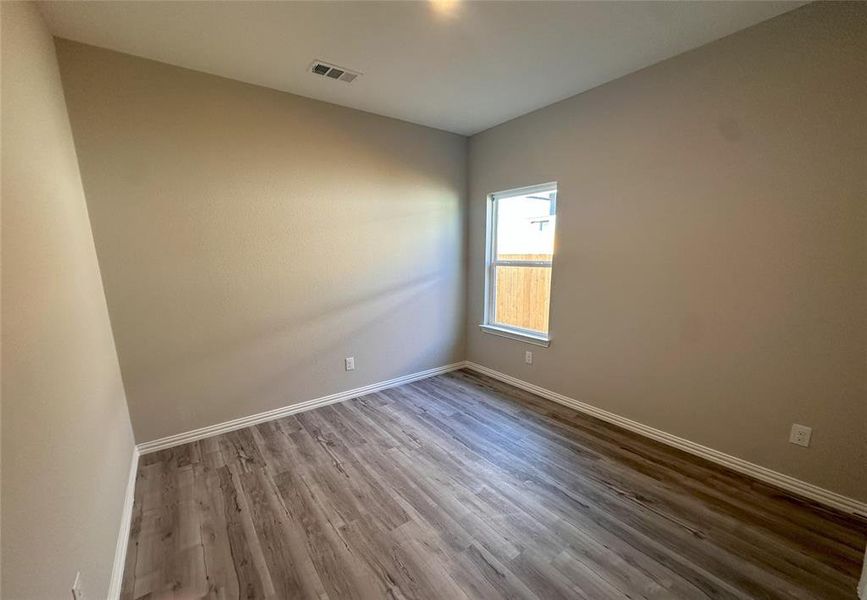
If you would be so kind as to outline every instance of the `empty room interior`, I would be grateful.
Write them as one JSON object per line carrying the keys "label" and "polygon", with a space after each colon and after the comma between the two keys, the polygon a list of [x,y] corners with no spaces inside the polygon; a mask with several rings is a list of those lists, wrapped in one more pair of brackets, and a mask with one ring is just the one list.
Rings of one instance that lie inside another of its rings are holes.
{"label": "empty room interior", "polygon": [[867,2],[715,1],[110,1],[0,1],[0,170],[2,174],[2,392],[0,408],[0,594],[3,600],[309,599],[332,600],[867,599]]}

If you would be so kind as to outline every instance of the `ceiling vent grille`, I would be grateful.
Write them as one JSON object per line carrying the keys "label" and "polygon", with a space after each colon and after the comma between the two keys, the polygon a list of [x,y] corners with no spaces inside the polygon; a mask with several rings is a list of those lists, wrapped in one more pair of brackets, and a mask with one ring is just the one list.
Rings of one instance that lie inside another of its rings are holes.
{"label": "ceiling vent grille", "polygon": [[347,83],[351,83],[362,74],[352,70],[319,60],[314,60],[310,66],[309,71],[315,75],[321,76],[343,82]]}

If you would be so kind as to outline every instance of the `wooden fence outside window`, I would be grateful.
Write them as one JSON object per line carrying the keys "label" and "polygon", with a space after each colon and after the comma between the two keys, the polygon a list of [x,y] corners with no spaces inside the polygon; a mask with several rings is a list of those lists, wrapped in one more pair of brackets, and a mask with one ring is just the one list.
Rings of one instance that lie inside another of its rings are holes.
{"label": "wooden fence outside window", "polygon": [[[498,266],[496,276],[496,303],[493,321],[500,324],[547,333],[548,329],[551,276],[551,268],[541,267],[528,267]],[[551,255],[501,255],[497,259],[504,260],[540,260],[551,261]]]}

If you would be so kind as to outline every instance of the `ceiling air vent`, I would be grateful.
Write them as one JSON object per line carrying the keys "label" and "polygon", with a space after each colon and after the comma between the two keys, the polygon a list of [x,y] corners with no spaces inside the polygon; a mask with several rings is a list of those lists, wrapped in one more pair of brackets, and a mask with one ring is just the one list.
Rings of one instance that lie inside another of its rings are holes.
{"label": "ceiling air vent", "polygon": [[316,75],[325,77],[347,83],[350,83],[362,74],[361,73],[321,61],[317,60],[310,64],[310,72]]}

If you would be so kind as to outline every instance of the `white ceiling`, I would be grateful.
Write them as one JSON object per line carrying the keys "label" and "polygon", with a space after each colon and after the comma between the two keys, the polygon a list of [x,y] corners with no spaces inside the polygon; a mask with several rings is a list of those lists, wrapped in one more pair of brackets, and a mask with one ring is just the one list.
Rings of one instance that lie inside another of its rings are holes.
{"label": "white ceiling", "polygon": [[[61,37],[462,134],[472,134],[793,9],[805,2],[473,2],[466,0],[437,0],[416,2],[178,2],[147,1],[41,2],[42,10],[54,34]],[[308,73],[308,65],[317,58],[362,72],[363,76],[349,85]]]}

